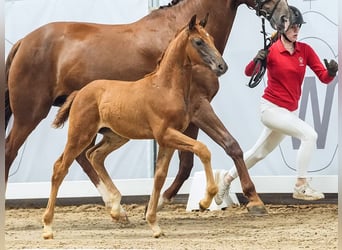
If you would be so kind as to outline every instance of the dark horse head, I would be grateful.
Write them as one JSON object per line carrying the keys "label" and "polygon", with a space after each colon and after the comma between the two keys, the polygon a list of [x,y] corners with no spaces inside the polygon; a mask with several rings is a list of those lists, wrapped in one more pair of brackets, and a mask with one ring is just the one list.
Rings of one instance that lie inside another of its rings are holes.
{"label": "dark horse head", "polygon": [[272,27],[273,28],[277,30],[282,32],[286,30],[289,22],[288,21],[290,18],[290,11],[286,0],[254,0],[255,4],[254,9],[255,9],[258,16],[262,16],[266,18],[270,23]]}

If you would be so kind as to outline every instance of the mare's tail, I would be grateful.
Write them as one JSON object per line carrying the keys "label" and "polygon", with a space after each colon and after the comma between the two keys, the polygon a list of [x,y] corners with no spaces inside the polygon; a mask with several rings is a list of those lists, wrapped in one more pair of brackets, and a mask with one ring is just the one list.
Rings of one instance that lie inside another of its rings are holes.
{"label": "mare's tail", "polygon": [[68,97],[65,102],[61,107],[58,112],[52,124],[53,127],[56,128],[62,127],[67,119],[68,119],[71,106],[78,92],[79,91],[73,91]]}
{"label": "mare's tail", "polygon": [[11,65],[14,58],[20,46],[21,42],[21,40],[18,40],[13,46],[7,57],[6,61],[5,70],[5,83],[6,81],[5,88],[5,127],[7,128],[9,120],[12,114],[12,111],[10,105],[10,100],[8,86],[8,78]]}

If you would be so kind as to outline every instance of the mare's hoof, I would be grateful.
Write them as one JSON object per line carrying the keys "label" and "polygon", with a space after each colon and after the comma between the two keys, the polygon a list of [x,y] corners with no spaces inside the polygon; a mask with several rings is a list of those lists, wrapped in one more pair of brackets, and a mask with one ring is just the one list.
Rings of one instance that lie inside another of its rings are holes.
{"label": "mare's hoof", "polygon": [[250,215],[257,216],[263,216],[268,215],[268,211],[267,211],[265,206],[263,205],[256,205],[258,206],[253,206],[247,207],[247,209]]}
{"label": "mare's hoof", "polygon": [[165,198],[166,197],[161,196],[158,201],[157,210],[158,211],[163,210],[161,209],[165,206],[163,205],[171,204],[173,202],[173,198],[169,199]]}

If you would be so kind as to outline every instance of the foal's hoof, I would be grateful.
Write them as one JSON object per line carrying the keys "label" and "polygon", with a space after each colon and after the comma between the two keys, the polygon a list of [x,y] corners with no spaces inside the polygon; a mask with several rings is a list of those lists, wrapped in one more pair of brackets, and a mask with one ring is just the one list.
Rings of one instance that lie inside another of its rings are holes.
{"label": "foal's hoof", "polygon": [[154,232],[153,235],[154,238],[159,238],[165,235],[162,231],[158,232]]}
{"label": "foal's hoof", "polygon": [[130,222],[128,218],[127,214],[122,214],[119,216],[112,216],[113,221],[117,222],[115,223],[128,224]]}
{"label": "foal's hoof", "polygon": [[200,212],[205,212],[203,211],[207,210],[208,207],[202,205],[200,201],[199,204],[199,208]]}
{"label": "foal's hoof", "polygon": [[43,229],[42,237],[46,240],[51,239],[55,238],[53,236],[53,231],[51,225],[48,225],[44,224]]}
{"label": "foal's hoof", "polygon": [[43,232],[43,234],[42,235],[45,240],[52,239],[53,239],[53,233],[51,232]]}
{"label": "foal's hoof", "polygon": [[247,207],[247,209],[249,213],[250,214],[254,216],[263,216],[268,215],[268,211],[267,211],[265,206],[263,205],[256,205],[258,206],[253,206]]}

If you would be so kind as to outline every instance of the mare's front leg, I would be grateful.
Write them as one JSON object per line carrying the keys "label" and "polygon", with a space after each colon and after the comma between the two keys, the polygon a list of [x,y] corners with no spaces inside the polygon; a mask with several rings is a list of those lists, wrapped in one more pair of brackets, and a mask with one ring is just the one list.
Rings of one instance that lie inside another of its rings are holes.
{"label": "mare's front leg", "polygon": [[249,202],[247,205],[249,212],[253,214],[266,214],[267,211],[262,201],[257,193],[254,185],[251,179],[244,161],[243,157],[243,153],[238,143],[228,131],[220,120],[215,113],[210,104],[207,100],[202,100],[200,108],[197,112],[195,112],[192,118],[192,122],[193,122],[210,137],[224,149],[227,154],[231,157],[235,164],[240,180],[242,188],[244,195],[248,198]]}
{"label": "mare's front leg", "polygon": [[169,148],[161,146],[159,148],[156,165],[156,169],[154,177],[154,181],[153,190],[149,202],[146,213],[146,219],[151,228],[153,232],[153,237],[157,238],[163,235],[163,232],[158,224],[157,217],[156,213],[157,213],[158,200],[160,195],[160,192],[165,182],[169,166],[170,161],[174,151],[174,149]]}
{"label": "mare's front leg", "polygon": [[[178,151],[179,159],[180,160],[179,164],[179,168],[176,176],[170,187],[165,190],[161,198],[160,199],[158,205],[160,209],[162,207],[164,203],[170,203],[172,200],[177,194],[179,190],[185,181],[189,178],[192,168],[193,168],[194,156],[193,152],[189,151]],[[190,123],[188,127],[183,133],[191,138],[195,139],[197,138],[199,129],[192,123]]]}

